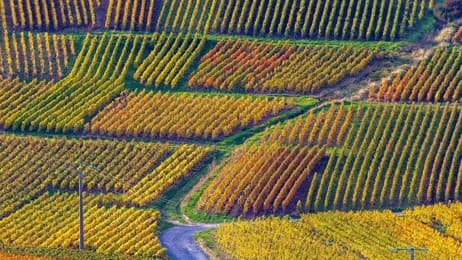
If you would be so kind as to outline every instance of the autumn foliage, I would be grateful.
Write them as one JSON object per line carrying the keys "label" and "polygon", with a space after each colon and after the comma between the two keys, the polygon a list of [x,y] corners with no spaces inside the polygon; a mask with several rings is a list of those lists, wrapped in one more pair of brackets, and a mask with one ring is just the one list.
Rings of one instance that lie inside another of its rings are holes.
{"label": "autumn foliage", "polygon": [[371,89],[371,97],[380,100],[397,102],[395,101],[439,102],[460,102],[462,97],[462,49],[458,46],[443,48],[436,48],[434,52],[430,57],[420,61],[418,65],[412,67],[402,74],[395,75],[392,80],[384,80],[380,86]]}
{"label": "autumn foliage", "polygon": [[96,10],[101,7],[101,0],[41,0],[2,0],[6,8],[7,12],[12,14],[8,16],[8,22],[13,29],[36,30],[57,30],[72,27],[94,27],[97,25]]}
{"label": "autumn foliage", "polygon": [[20,77],[24,79],[39,79],[52,80],[61,79],[67,72],[70,67],[70,62],[75,57],[76,53],[73,39],[62,35],[44,33],[38,34],[34,34],[29,32],[9,35],[7,31],[3,31],[3,38],[0,42],[0,74],[4,74],[10,77]]}
{"label": "autumn foliage", "polygon": [[213,213],[222,213],[234,215],[259,215],[263,213],[289,213],[295,210],[295,206],[300,192],[318,168],[320,162],[325,155],[325,148],[318,147],[310,148],[299,146],[293,148],[281,146],[275,143],[249,147],[242,151],[235,154],[231,161],[207,188],[197,204],[198,209]]}
{"label": "autumn foliage", "polygon": [[355,75],[362,71],[376,56],[376,51],[366,48],[357,48],[347,45],[340,47],[318,46],[313,45],[299,46],[281,42],[265,43],[260,43],[256,41],[234,40],[221,40],[214,48],[203,57],[197,70],[190,78],[188,84],[190,88],[207,89],[218,89],[232,91],[238,90],[255,93],[314,93],[324,88],[334,86],[346,77]]}
{"label": "autumn foliage", "polygon": [[267,118],[277,115],[284,110],[294,108],[289,99],[281,98],[240,97],[220,95],[213,96],[205,95],[182,94],[158,93],[142,91],[138,93],[133,92],[117,99],[94,117],[91,122],[86,128],[88,132],[94,135],[103,135],[119,137],[136,137],[164,139],[205,139],[216,140],[234,133],[238,130],[257,125]]}
{"label": "autumn foliage", "polygon": [[[311,259],[313,255],[327,257],[331,259],[408,259],[408,252],[393,252],[391,248],[415,247],[428,249],[428,252],[416,252],[416,257],[424,259],[458,259],[462,257],[460,244],[462,219],[461,203],[457,203],[449,206],[439,205],[418,208],[414,210],[406,210],[401,218],[390,211],[368,211],[353,213],[332,212],[309,215],[302,215],[299,221],[283,218],[264,218],[246,222],[242,220],[222,225],[217,228],[216,237],[218,248],[232,257],[247,259]],[[443,234],[437,230],[444,230]]]}
{"label": "autumn foliage", "polygon": [[[155,234],[157,230],[157,220],[160,212],[152,210],[144,210],[114,206],[107,207],[101,203],[101,195],[85,195],[84,207],[85,229],[85,238],[86,246],[93,248],[100,255],[117,253],[121,254],[148,258],[165,256],[165,252]],[[16,246],[27,246],[74,249],[78,248],[79,238],[79,227],[77,215],[79,210],[78,203],[78,195],[58,192],[54,194],[46,193],[7,217],[0,220],[0,242]]]}

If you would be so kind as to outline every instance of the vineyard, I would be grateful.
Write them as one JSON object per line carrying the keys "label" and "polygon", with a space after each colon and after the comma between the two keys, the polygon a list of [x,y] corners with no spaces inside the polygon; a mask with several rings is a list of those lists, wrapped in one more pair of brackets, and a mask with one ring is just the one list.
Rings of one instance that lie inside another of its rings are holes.
{"label": "vineyard", "polygon": [[[148,233],[151,237],[156,229],[156,218],[158,213],[151,213],[130,208],[105,208],[102,203],[112,201],[121,205],[131,205],[146,206],[179,180],[187,175],[200,164],[208,153],[207,149],[186,145],[173,150],[168,144],[152,143],[117,142],[97,140],[93,141],[23,137],[5,135],[0,137],[1,149],[0,157],[2,190],[0,194],[1,207],[0,222],[11,223],[10,219],[16,219],[14,227],[2,223],[0,242],[16,245],[76,248],[77,244],[77,233],[74,229],[76,219],[69,218],[73,213],[69,208],[79,209],[70,205],[78,203],[75,195],[47,195],[47,190],[54,189],[65,191],[77,190],[78,179],[75,171],[84,169],[85,165],[92,165],[96,168],[92,171],[86,171],[84,177],[84,191],[95,193],[108,193],[92,199],[90,195],[86,203],[88,212],[95,212],[87,216],[89,231],[94,229],[94,237],[88,239],[97,252],[105,254],[112,253],[128,254],[146,256],[163,255],[163,250],[155,237],[147,238]],[[29,225],[40,228],[51,219],[60,224],[55,226],[53,230],[42,230],[28,229]],[[137,236],[125,235],[124,229],[136,232]],[[113,193],[121,193],[120,199],[115,199]],[[53,212],[46,217],[42,214],[49,211]],[[27,232],[35,233],[31,240]],[[31,204],[26,204],[30,199],[35,199]],[[108,235],[107,230],[111,230],[115,233]],[[119,218],[127,222],[119,223]],[[20,224],[19,219],[28,224]],[[25,228],[18,236],[20,228]],[[68,219],[64,223],[59,219]],[[53,236],[49,237],[50,231]]]}
{"label": "vineyard", "polygon": [[[118,253],[128,255],[152,257],[165,255],[165,250],[161,246],[158,240],[154,235],[157,229],[157,222],[158,212],[150,210],[140,210],[113,206],[108,208],[98,202],[98,198],[87,197],[85,201],[85,226],[89,235],[86,239],[87,243],[99,253],[103,254]],[[44,194],[11,215],[1,220],[1,230],[0,241],[16,245],[30,245],[54,248],[55,247],[74,248],[78,247],[78,219],[71,217],[78,214],[78,196],[64,193]]]}
{"label": "vineyard", "polygon": [[331,209],[358,209],[396,207],[442,201],[451,201],[460,199],[461,167],[461,123],[462,117],[460,109],[456,105],[434,106],[415,106],[382,105],[378,106],[368,106],[363,113],[361,121],[350,128],[342,147],[335,150],[332,154],[322,176],[313,176],[314,180],[310,185],[306,206],[306,211],[315,211]]}
{"label": "vineyard", "polygon": [[[0,0],[0,225],[0,259],[291,259],[407,259],[409,255],[393,248],[416,248],[415,257],[419,259],[462,259],[462,17],[461,0],[291,0]],[[84,204],[80,211],[80,190]],[[80,228],[81,212],[84,219]]]}
{"label": "vineyard", "polygon": [[437,48],[432,56],[420,62],[416,67],[412,67],[403,75],[397,75],[392,81],[384,81],[379,88],[371,90],[371,96],[381,100],[397,102],[395,101],[440,102],[460,102],[462,98],[462,49],[459,47],[453,47],[451,48]]}
{"label": "vineyard", "polygon": [[50,30],[55,31],[70,28],[79,28],[87,30],[98,29],[107,29],[186,33],[235,34],[270,37],[358,40],[397,40],[405,36],[407,32],[415,28],[424,17],[434,6],[433,0],[414,1],[406,0],[395,0],[390,2],[362,0],[337,1],[300,0],[294,1],[270,0],[266,1],[246,0],[227,1],[223,0],[178,0],[170,1],[136,0],[125,1],[117,0],[25,0],[13,1],[1,0],[5,23],[14,30]]}
{"label": "vineyard", "polygon": [[294,222],[288,219],[271,218],[267,219],[260,219],[250,222],[239,221],[235,223],[226,224],[217,228],[216,238],[219,248],[231,256],[237,258],[264,259],[306,259],[314,256],[325,256],[331,259],[355,259],[359,258],[388,259],[408,259],[409,255],[405,252],[394,253],[390,248],[400,247],[404,248],[412,246],[419,248],[428,248],[428,253],[416,252],[419,259],[456,259],[461,258],[460,229],[456,229],[449,235],[443,234],[432,228],[433,222],[425,222],[426,216],[432,216],[436,213],[437,218],[430,217],[434,222],[446,218],[452,224],[443,224],[444,228],[461,226],[461,203],[449,206],[443,205],[431,206],[405,212],[403,217],[399,217],[388,211],[382,212],[372,211],[368,212],[350,213],[331,212],[312,215],[302,215],[300,221]]}
{"label": "vineyard", "polygon": [[18,113],[23,105],[31,102],[51,88],[53,84],[52,82],[48,83],[41,81],[34,80],[29,83],[22,82],[17,78],[15,79],[8,79],[0,80],[0,125],[4,126],[6,124],[6,120],[12,116],[13,114]]}
{"label": "vineyard", "polygon": [[359,120],[363,112],[362,108],[355,110],[354,106],[346,107],[344,103],[338,105],[334,105],[326,110],[322,110],[315,114],[312,110],[306,117],[302,116],[284,125],[276,125],[273,130],[267,129],[262,137],[262,141],[270,143],[280,143],[286,145],[300,145],[304,146],[325,145],[329,147],[338,146],[342,145],[348,133],[354,122]]}
{"label": "vineyard", "polygon": [[96,9],[101,8],[101,0],[72,0],[22,0],[12,1],[2,0],[4,11],[10,15],[7,16],[7,21],[10,26],[15,29],[28,30],[58,30],[69,27],[97,27]]}
{"label": "vineyard", "polygon": [[313,93],[319,90],[330,86],[334,86],[346,77],[357,74],[377,56],[375,51],[366,48],[356,49],[352,46],[345,46],[338,48],[323,46],[292,46],[281,43],[274,43],[270,44],[246,41],[221,40],[211,51],[201,58],[201,62],[197,70],[189,80],[188,85],[192,88],[213,88],[231,91],[243,89],[247,92],[264,93]]}
{"label": "vineyard", "polygon": [[4,188],[0,191],[1,206],[0,216],[4,216],[10,213],[29,200],[50,189],[57,189],[65,191],[77,190],[78,180],[75,174],[76,167],[82,169],[83,165],[92,165],[96,167],[91,171],[86,172],[84,179],[84,189],[89,192],[100,193],[118,193],[123,194],[119,202],[127,205],[136,204],[145,206],[152,202],[179,180],[187,175],[204,160],[208,153],[207,149],[189,145],[182,146],[177,149],[171,149],[168,144],[152,143],[139,143],[99,141],[83,141],[60,139],[26,138],[5,135],[1,137],[2,152],[0,154],[1,176],[0,180]]}
{"label": "vineyard", "polygon": [[137,0],[130,0],[126,1],[118,0],[108,0],[108,5],[106,14],[104,27],[107,29],[132,30],[143,30],[150,31],[153,27],[153,21],[155,21],[154,11],[159,7],[157,6],[159,1],[149,0],[148,1],[144,0],[141,1]]}
{"label": "vineyard", "polygon": [[462,224],[460,220],[462,215],[462,205],[459,203],[455,204],[450,204],[449,206],[441,204],[438,204],[431,207],[418,207],[411,211],[404,212],[404,216],[413,218],[426,225],[432,226],[437,223],[444,228],[446,236],[451,237],[459,241],[462,236]]}
{"label": "vineyard", "polygon": [[0,163],[2,174],[0,178],[3,188],[0,194],[2,207],[0,212],[1,216],[11,212],[26,201],[33,198],[51,187],[63,190],[77,190],[78,180],[75,175],[74,164],[79,163],[94,165],[97,170],[87,172],[84,178],[85,183],[84,190],[95,192],[113,192],[122,193],[129,190],[160,164],[161,160],[165,159],[171,152],[167,144],[138,144],[124,142],[120,143],[104,141],[83,141],[60,139],[43,139],[18,137],[5,135],[0,137],[1,143]]}
{"label": "vineyard", "polygon": [[277,212],[290,212],[289,209],[294,208],[297,194],[299,190],[306,182],[318,167],[325,154],[325,148],[320,148],[316,147],[312,149],[297,147],[291,150],[290,147],[280,147],[276,145],[263,145],[260,147],[251,147],[236,159],[236,163],[225,168],[221,174],[207,189],[198,204],[199,209],[204,209],[213,213],[242,214],[258,214],[262,211],[266,213]]}
{"label": "vineyard", "polygon": [[142,39],[140,37],[107,35],[91,37],[89,33],[85,38],[82,50],[77,57],[74,65],[68,75],[38,96],[34,93],[29,94],[35,96],[27,98],[27,102],[20,103],[8,116],[2,119],[4,129],[31,131],[59,132],[63,133],[83,131],[85,119],[90,117],[107,104],[123,90],[123,80],[128,71],[129,66],[140,49]]}
{"label": "vineyard", "polygon": [[[348,106],[333,107],[316,115],[311,113],[305,118],[299,118],[283,126],[277,125],[271,133],[267,132],[260,147],[253,146],[235,156],[231,163],[224,168],[216,179],[205,191],[198,204],[198,209],[210,212],[242,215],[274,212],[291,212],[295,210],[314,212],[329,210],[371,209],[378,208],[399,208],[405,206],[438,202],[460,200],[462,179],[461,171],[462,125],[462,112],[456,105],[434,106],[412,105],[413,106],[386,105]],[[324,169],[317,168],[318,161],[325,155],[325,148],[316,153],[319,146],[333,146]],[[308,147],[314,147],[310,153]]]}
{"label": "vineyard", "polygon": [[47,33],[39,34],[26,33],[22,32],[18,34],[8,35],[5,31],[3,41],[0,41],[0,74],[5,74],[11,77],[20,77],[24,79],[44,79],[49,80],[60,79],[65,75],[70,66],[70,61],[76,54],[74,41],[67,38],[63,35],[59,35],[55,34],[51,35]]}
{"label": "vineyard", "polygon": [[104,135],[121,137],[125,136],[151,138],[185,139],[195,138],[215,140],[224,136],[228,136],[240,129],[256,125],[268,117],[277,116],[281,111],[294,107],[287,102],[291,101],[283,98],[270,100],[261,98],[238,98],[231,96],[215,96],[180,94],[182,95],[141,92],[137,94],[131,93],[127,96],[119,98],[94,117],[88,128],[93,135]]}
{"label": "vineyard", "polygon": [[164,1],[157,22],[157,29],[172,32],[205,32],[227,34],[240,34],[262,36],[275,36],[309,38],[380,40],[396,40],[405,34],[408,29],[412,29],[433,5],[433,0],[414,1],[406,0],[402,1],[354,0],[343,1],[333,0],[324,1],[312,0],[285,1],[277,0],[260,1],[254,0],[238,0],[234,1],[218,0],[207,0],[193,1],[175,0],[173,1]]}
{"label": "vineyard", "polygon": [[147,206],[160,196],[180,179],[184,177],[188,174],[204,160],[209,151],[209,149],[185,145],[180,148],[156,168],[133,186],[126,194],[124,194],[123,200],[130,204],[134,204],[138,206]]}
{"label": "vineyard", "polygon": [[177,86],[179,82],[192,64],[200,54],[206,41],[205,38],[201,38],[197,35],[192,35],[188,34],[184,35],[164,34],[154,34],[153,39],[156,43],[152,51],[138,67],[134,75],[134,79],[139,81],[142,85],[159,87],[164,86],[169,86],[173,87]]}

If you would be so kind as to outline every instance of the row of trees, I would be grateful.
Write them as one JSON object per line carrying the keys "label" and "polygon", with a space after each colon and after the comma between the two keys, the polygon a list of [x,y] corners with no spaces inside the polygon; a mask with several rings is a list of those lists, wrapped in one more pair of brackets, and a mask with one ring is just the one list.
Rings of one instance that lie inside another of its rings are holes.
{"label": "row of trees", "polygon": [[117,99],[94,117],[86,129],[90,134],[123,137],[141,137],[148,138],[189,139],[194,138],[215,140],[227,136],[240,129],[256,125],[266,118],[278,115],[282,110],[294,108],[289,99],[281,98],[263,98],[224,96],[220,95],[214,96],[184,94],[156,93],[143,91],[138,93],[133,92]]}
{"label": "row of trees", "polygon": [[95,27],[97,23],[96,14],[96,9],[101,6],[100,0],[19,0],[17,1],[9,0],[9,4],[6,5],[8,12],[10,13],[8,21],[14,29],[21,29],[32,30],[36,29],[41,30],[56,30],[71,27],[81,27],[79,26]]}
{"label": "row of trees", "polygon": [[[86,194],[84,203],[86,246],[101,254],[115,254],[154,258],[159,257],[165,257],[165,252],[156,236],[159,212],[151,210],[142,210],[131,208],[98,206],[98,197]],[[20,209],[10,216],[0,220],[0,241],[5,244],[16,246],[29,246],[55,248],[59,247],[73,249],[77,248],[79,239],[78,222],[78,197],[74,194],[61,193],[59,192],[52,195],[47,193]]]}
{"label": "row of trees", "polygon": [[4,119],[5,124],[1,125],[4,129],[69,133],[70,132],[79,132],[83,130],[85,122],[99,110],[109,103],[112,99],[123,91],[124,79],[130,66],[141,49],[142,36],[120,36],[112,35],[92,36],[88,34],[85,38],[82,50],[76,59],[74,66],[68,75],[43,93],[40,97],[21,105],[14,112]]}
{"label": "row of trees", "polygon": [[[374,259],[407,259],[409,256],[408,252],[393,252],[391,248],[412,246],[427,248],[427,252],[422,254],[421,258],[436,259],[457,259],[462,257],[459,240],[461,234],[459,228],[462,223],[460,217],[461,203],[453,205],[449,208],[443,205],[432,206],[405,212],[403,217],[398,217],[391,212],[368,211],[353,213],[332,212],[309,215],[302,215],[300,221],[295,222],[289,219],[272,218],[260,219],[253,221],[239,221],[222,225],[217,228],[216,237],[218,248],[231,257],[242,259],[311,259],[313,255],[327,257],[331,259],[355,259],[359,258]],[[441,212],[452,216],[452,225],[444,224],[440,226]],[[445,230],[445,234],[435,231],[435,223],[438,223],[438,228]],[[453,232],[457,230],[455,236],[447,235],[446,232]],[[427,218],[419,218],[420,213],[430,217]]]}
{"label": "row of trees", "polygon": [[188,83],[189,87],[205,88],[216,88],[229,90],[244,89],[249,92],[268,93],[313,93],[323,88],[335,85],[342,79],[348,76],[355,75],[371,62],[377,55],[376,51],[366,48],[356,48],[352,46],[335,47],[323,46],[298,46],[279,43],[261,43],[237,40],[221,40],[216,47],[203,57],[197,70],[190,79]]}
{"label": "row of trees", "polygon": [[179,35],[162,33],[158,38],[152,51],[137,69],[134,75],[134,78],[144,85],[157,87],[168,86],[176,87],[191,65],[197,58],[200,54],[207,39],[203,36],[187,34],[186,35],[180,34]]}
{"label": "row of trees", "polygon": [[4,39],[0,43],[0,73],[4,73],[11,77],[20,77],[26,79],[36,78],[37,79],[45,79],[49,80],[62,78],[67,71],[71,59],[76,55],[75,50],[74,41],[62,35],[49,35],[48,33],[38,34],[27,33],[21,32],[22,33],[10,35],[6,34]]}
{"label": "row of trees", "polygon": [[297,196],[303,186],[311,177],[325,154],[325,148],[315,147],[311,149],[299,145],[292,149],[286,146],[280,146],[275,143],[271,145],[265,144],[258,146],[251,146],[231,160],[233,163],[228,164],[207,188],[197,204],[198,209],[214,213],[222,213],[236,215],[259,215],[263,213],[289,213],[294,210]]}
{"label": "row of trees", "polygon": [[93,192],[114,192],[123,193],[131,188],[168,154],[170,150],[168,144],[115,142],[98,140],[94,141],[68,140],[64,139],[24,138],[6,135],[0,136],[1,146],[0,158],[2,190],[0,192],[0,217],[12,212],[24,203],[49,189],[70,190],[78,190],[78,180],[77,175],[73,174],[71,166],[78,163],[83,163],[97,167],[94,171],[84,169],[84,189]]}
{"label": "row of trees", "polygon": [[416,66],[411,68],[403,74],[396,75],[393,80],[384,80],[380,87],[371,88],[371,97],[381,100],[389,101],[448,102],[457,102],[461,101],[462,95],[462,49],[458,46],[444,48],[437,48],[431,57],[423,60]]}

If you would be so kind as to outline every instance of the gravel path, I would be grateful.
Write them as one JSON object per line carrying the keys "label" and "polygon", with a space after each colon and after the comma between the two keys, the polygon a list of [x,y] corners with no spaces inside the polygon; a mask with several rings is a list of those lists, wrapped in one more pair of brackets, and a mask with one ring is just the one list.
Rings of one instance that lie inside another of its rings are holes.
{"label": "gravel path", "polygon": [[206,255],[196,243],[194,239],[194,234],[200,231],[216,227],[216,225],[200,224],[194,225],[177,225],[162,232],[160,236],[160,241],[163,246],[167,249],[167,255],[170,259],[175,260],[182,260],[197,259],[199,260],[208,259],[207,255]]}

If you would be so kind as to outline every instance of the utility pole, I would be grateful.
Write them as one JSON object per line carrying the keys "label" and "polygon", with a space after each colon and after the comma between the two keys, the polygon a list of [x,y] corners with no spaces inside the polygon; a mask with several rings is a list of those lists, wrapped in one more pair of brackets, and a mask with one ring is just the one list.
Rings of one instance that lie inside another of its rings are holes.
{"label": "utility pole", "polygon": [[83,171],[81,170],[78,171],[79,179],[79,235],[80,233],[79,248],[80,250],[84,250],[84,218],[83,213],[84,215],[83,202],[83,196],[82,192],[83,188]]}
{"label": "utility pole", "polygon": [[[78,174],[79,182],[78,186],[79,202],[79,250],[84,250],[84,218],[83,197],[83,170],[79,169],[79,167],[85,167],[98,172],[98,168],[94,165],[87,164],[83,162],[79,162],[77,163],[70,163],[64,166],[68,170],[73,170],[77,172]],[[54,162],[58,161],[51,158],[49,160]]]}
{"label": "utility pole", "polygon": [[408,251],[408,252],[410,256],[410,260],[414,260],[415,258],[415,251],[421,251],[426,253],[427,251],[428,253],[428,249],[424,248],[394,248],[393,247],[392,252],[404,251]]}

